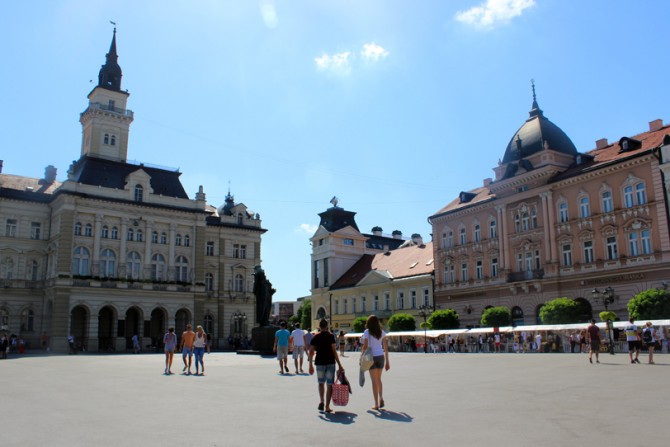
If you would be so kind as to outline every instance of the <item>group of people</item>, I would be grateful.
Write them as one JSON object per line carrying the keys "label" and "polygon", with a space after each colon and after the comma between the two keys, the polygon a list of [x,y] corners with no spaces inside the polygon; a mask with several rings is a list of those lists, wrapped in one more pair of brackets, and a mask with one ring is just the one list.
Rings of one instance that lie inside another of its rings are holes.
{"label": "group of people", "polygon": [[[320,412],[332,413],[332,389],[336,376],[336,363],[338,367],[338,375],[344,373],[344,368],[341,363],[337,348],[340,344],[335,336],[329,329],[328,320],[322,319],[319,323],[319,332],[312,336],[311,332],[300,329],[300,325],[296,324],[295,329],[291,332],[287,331],[285,322],[280,323],[280,329],[276,332],[274,347],[280,367],[280,374],[288,373],[288,356],[289,348],[292,344],[296,374],[303,373],[303,357],[306,347],[308,350],[309,375],[316,373],[318,386],[319,400],[318,408]],[[390,368],[387,334],[382,329],[378,318],[374,315],[370,315],[366,322],[366,328],[361,338],[361,357],[370,347],[373,358],[373,363],[369,370],[374,401],[373,410],[380,410],[386,406],[383,398],[382,371]]]}
{"label": "group of people", "polygon": [[[205,351],[209,352],[209,345],[207,339],[207,335],[201,325],[196,326],[196,331],[194,332],[191,324],[187,324],[186,329],[182,334],[179,350],[181,351],[184,365],[182,373],[186,375],[192,375],[191,369],[193,365],[193,356],[195,356],[195,376],[203,376],[205,372],[204,361],[204,357]],[[165,355],[165,367],[164,374],[169,375],[173,374],[172,369],[173,358],[178,342],[174,327],[170,327],[164,336],[163,340]]]}
{"label": "group of people", "polygon": [[[639,355],[644,342],[648,350],[648,364],[654,364],[654,353],[657,340],[657,334],[651,322],[647,322],[641,331],[634,322],[634,318],[630,318],[628,323],[624,329],[628,346],[628,351],[631,364],[640,364]],[[591,320],[591,323],[587,329],[587,341],[590,345],[589,358],[589,362],[593,364],[593,353],[596,358],[596,363],[599,363],[599,354],[601,343],[601,330],[596,324],[595,320]]]}

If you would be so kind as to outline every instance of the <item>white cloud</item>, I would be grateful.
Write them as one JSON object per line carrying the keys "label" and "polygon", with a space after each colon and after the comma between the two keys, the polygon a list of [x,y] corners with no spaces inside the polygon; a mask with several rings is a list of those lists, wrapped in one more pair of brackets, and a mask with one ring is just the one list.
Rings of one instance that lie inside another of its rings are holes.
{"label": "white cloud", "polygon": [[321,71],[328,71],[336,74],[349,75],[351,72],[350,52],[344,52],[331,55],[325,53],[321,56],[314,59],[318,70]]}
{"label": "white cloud", "polygon": [[260,2],[261,15],[263,20],[265,24],[268,28],[275,28],[278,23],[278,19],[276,11],[274,4],[271,0],[264,0]]}
{"label": "white cloud", "polygon": [[455,17],[458,21],[480,28],[488,28],[502,22],[507,22],[516,17],[521,15],[524,10],[535,5],[535,0],[488,0],[483,4],[457,13]]}
{"label": "white cloud", "polygon": [[378,45],[374,43],[364,44],[361,53],[362,57],[367,60],[376,61],[385,58],[389,55],[389,52],[382,47]]}
{"label": "white cloud", "polygon": [[303,223],[296,229],[296,232],[303,232],[311,236],[317,231],[318,227],[317,225],[314,225]]}

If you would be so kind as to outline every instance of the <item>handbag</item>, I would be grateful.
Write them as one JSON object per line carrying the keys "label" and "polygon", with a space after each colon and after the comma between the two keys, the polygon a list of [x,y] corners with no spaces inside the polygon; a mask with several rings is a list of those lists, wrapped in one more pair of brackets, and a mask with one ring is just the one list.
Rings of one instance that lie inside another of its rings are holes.
{"label": "handbag", "polygon": [[349,385],[344,372],[340,371],[335,382],[332,386],[332,400],[334,405],[339,406],[345,406],[348,404],[350,389]]}
{"label": "handbag", "polygon": [[370,369],[370,368],[374,363],[371,346],[370,348],[369,346],[361,356],[360,361],[360,367],[361,371],[366,371]]}

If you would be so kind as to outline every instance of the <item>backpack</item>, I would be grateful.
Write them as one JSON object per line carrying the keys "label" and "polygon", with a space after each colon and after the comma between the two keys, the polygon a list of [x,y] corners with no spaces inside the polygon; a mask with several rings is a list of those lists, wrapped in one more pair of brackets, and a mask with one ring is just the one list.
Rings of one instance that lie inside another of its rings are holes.
{"label": "backpack", "polygon": [[652,332],[650,328],[648,328],[643,331],[643,333],[642,338],[645,343],[651,343],[653,339]]}

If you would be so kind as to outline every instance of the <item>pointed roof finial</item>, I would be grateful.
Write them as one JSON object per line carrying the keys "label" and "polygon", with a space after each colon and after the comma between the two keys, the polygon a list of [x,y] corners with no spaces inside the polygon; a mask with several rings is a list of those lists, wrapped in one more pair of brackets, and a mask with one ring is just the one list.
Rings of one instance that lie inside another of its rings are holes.
{"label": "pointed roof finial", "polygon": [[542,111],[539,107],[538,103],[537,102],[535,86],[534,79],[531,79],[531,82],[533,99],[531,111],[529,113],[531,117],[540,116],[542,115]]}
{"label": "pointed roof finial", "polygon": [[[106,62],[101,68],[99,74],[99,81],[98,86],[111,90],[120,91],[121,87],[122,70],[118,63],[118,57],[116,47],[116,27],[114,27],[113,36],[109,51],[106,55]],[[110,21],[111,24],[116,25],[115,22]]]}

